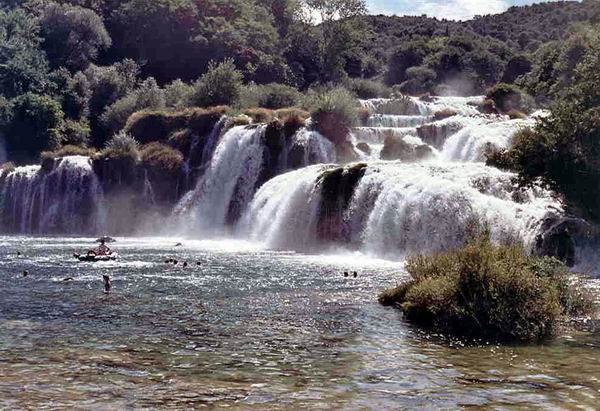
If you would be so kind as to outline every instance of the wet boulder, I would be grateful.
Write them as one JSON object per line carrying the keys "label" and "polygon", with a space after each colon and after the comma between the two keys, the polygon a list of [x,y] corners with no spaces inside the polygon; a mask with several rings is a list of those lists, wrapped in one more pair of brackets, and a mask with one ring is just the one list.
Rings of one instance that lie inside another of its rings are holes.
{"label": "wet boulder", "polygon": [[448,138],[459,131],[463,126],[457,122],[445,122],[443,123],[434,123],[421,126],[417,128],[417,134],[422,141],[438,149],[441,149]]}
{"label": "wet boulder", "polygon": [[381,154],[381,160],[399,160],[407,162],[411,162],[423,160],[434,157],[435,155],[433,149],[429,146],[425,144],[418,144],[406,141],[405,137],[391,135],[386,137]]}

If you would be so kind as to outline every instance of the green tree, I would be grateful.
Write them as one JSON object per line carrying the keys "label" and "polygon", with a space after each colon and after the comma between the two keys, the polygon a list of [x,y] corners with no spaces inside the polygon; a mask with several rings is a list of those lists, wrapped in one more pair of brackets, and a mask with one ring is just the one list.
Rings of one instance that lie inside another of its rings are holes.
{"label": "green tree", "polygon": [[6,97],[15,97],[30,91],[42,91],[46,85],[47,80],[48,64],[44,53],[40,48],[40,39],[38,35],[38,25],[32,17],[21,9],[16,9],[11,11],[0,11],[0,93]]}
{"label": "green tree", "polygon": [[191,98],[192,105],[203,107],[222,105],[233,105],[238,101],[243,83],[242,82],[243,77],[241,72],[237,70],[232,59],[227,59],[220,63],[211,62],[207,71],[194,85],[194,92]]}
{"label": "green tree", "polygon": [[101,18],[93,10],[75,6],[50,3],[43,10],[40,22],[41,28],[41,34],[44,40],[42,44],[53,67],[66,67],[74,71],[84,69],[97,58],[99,52],[111,46],[111,39]]}
{"label": "green tree", "polygon": [[42,151],[57,147],[62,141],[61,129],[63,125],[64,117],[60,103],[50,97],[31,93],[27,93],[13,100],[13,117],[5,129],[7,138],[8,150],[12,157],[19,160],[33,159]]}

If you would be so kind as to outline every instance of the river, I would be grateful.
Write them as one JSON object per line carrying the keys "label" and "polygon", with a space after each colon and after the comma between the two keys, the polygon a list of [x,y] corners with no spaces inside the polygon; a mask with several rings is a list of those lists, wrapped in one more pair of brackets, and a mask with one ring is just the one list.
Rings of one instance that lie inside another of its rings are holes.
{"label": "river", "polygon": [[[69,255],[93,245],[91,238],[0,236],[0,409],[83,408],[87,409],[214,408],[243,409],[450,409],[466,406],[503,408],[596,408],[600,389],[600,333],[569,332],[542,346],[498,346],[491,344],[470,345],[420,331],[404,321],[398,310],[380,306],[375,298],[382,289],[405,279],[402,263],[374,259],[358,253],[335,252],[316,255],[271,251],[253,242],[231,240],[197,241],[168,238],[120,238],[111,246],[122,255],[119,261],[101,264],[79,263]],[[114,289],[108,295],[103,292],[102,274],[111,275]],[[165,264],[165,258],[177,258],[179,265]],[[592,280],[589,287],[600,287],[600,281]],[[173,247],[180,240],[184,246]]]}

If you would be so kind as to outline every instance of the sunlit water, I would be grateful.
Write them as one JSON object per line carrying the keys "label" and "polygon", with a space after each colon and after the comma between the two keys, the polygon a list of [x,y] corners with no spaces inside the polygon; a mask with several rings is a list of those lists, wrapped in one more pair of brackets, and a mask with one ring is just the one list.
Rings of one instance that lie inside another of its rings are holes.
{"label": "sunlit water", "polygon": [[[49,408],[107,409],[138,408],[323,409],[360,409],[455,408],[460,406],[574,408],[594,409],[600,396],[600,334],[572,333],[542,347],[463,346],[418,331],[402,320],[400,312],[377,305],[377,293],[405,277],[401,264],[369,259],[359,255],[312,256],[264,250],[254,244],[235,242],[187,242],[177,248],[173,239],[122,239],[113,246],[123,256],[119,262],[100,264],[78,263],[69,255],[92,245],[92,239],[0,237],[0,409]],[[102,273],[113,278],[113,293],[103,294]],[[343,277],[343,270],[358,271],[357,279]],[[178,258],[179,266],[164,264],[167,257]],[[191,264],[185,269],[180,266],[184,260]]]}

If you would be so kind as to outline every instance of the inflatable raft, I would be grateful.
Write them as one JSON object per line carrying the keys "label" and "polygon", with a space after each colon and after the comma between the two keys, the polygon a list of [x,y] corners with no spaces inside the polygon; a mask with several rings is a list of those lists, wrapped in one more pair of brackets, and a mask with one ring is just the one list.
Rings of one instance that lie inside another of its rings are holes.
{"label": "inflatable raft", "polygon": [[81,262],[104,262],[117,260],[119,256],[118,255],[117,253],[112,253],[108,255],[104,255],[86,254],[84,255],[76,254],[72,255]]}

